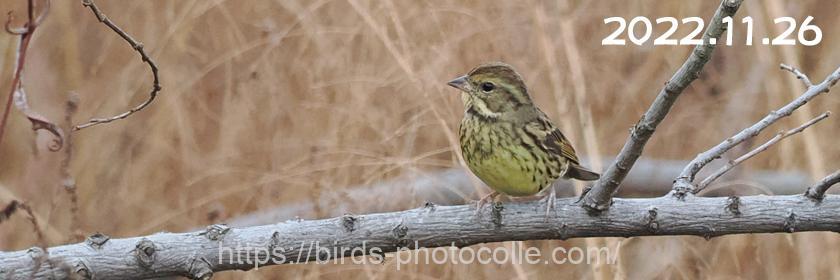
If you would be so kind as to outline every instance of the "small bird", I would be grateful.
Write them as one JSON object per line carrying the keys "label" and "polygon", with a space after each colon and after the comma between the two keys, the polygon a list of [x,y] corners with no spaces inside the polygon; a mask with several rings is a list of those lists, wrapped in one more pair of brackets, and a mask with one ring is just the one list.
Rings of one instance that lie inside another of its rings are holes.
{"label": "small bird", "polygon": [[[485,202],[493,200],[501,193],[511,196],[532,196],[549,187],[559,178],[570,178],[588,181],[599,179],[599,174],[582,167],[571,143],[541,110],[535,106],[520,75],[509,65],[499,62],[493,62],[478,66],[465,75],[452,80],[447,84],[461,90],[466,112],[460,124],[460,145],[463,156],[470,170],[494,191],[478,201],[477,214]],[[552,187],[547,200],[546,218],[553,206],[555,197]]]}

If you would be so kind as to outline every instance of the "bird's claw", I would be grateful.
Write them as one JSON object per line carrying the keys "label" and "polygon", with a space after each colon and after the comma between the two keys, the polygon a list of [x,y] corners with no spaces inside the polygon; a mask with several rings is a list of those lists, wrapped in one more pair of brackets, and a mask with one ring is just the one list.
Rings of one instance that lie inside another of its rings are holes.
{"label": "bird's claw", "polygon": [[555,206],[556,198],[556,194],[555,189],[551,188],[545,199],[544,199],[547,205],[546,204],[545,212],[544,221],[547,222],[549,218],[549,216],[552,210],[554,210]]}

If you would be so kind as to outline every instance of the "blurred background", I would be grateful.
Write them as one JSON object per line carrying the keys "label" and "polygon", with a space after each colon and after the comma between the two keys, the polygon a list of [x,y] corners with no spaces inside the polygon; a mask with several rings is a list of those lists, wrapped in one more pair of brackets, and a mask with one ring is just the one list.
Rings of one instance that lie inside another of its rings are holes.
{"label": "blurred background", "polygon": [[[98,5],[112,20],[143,44],[160,67],[163,91],[150,107],[126,119],[73,132],[69,173],[76,181],[77,206],[62,184],[61,162],[68,154],[46,150],[49,134],[33,132],[24,116],[13,109],[0,150],[0,205],[15,199],[31,204],[44,236],[41,242],[23,214],[0,224],[0,251],[21,250],[39,243],[54,245],[80,241],[94,231],[120,237],[191,230],[283,205],[319,201],[313,208],[284,218],[316,219],[334,216],[333,206],[356,214],[419,208],[424,201],[410,192],[394,197],[368,192],[363,199],[349,198],[349,192],[391,180],[462,167],[456,135],[463,110],[459,94],[445,82],[484,62],[500,60],[513,65],[524,77],[537,104],[558,124],[596,171],[607,163],[597,159],[614,156],[662,86],[687,57],[692,46],[633,46],[602,46],[600,41],[616,28],[602,23],[606,17],[700,17],[709,20],[719,1],[366,1],[362,0],[272,1],[97,1]],[[736,15],[735,46],[719,46],[700,76],[683,94],[645,149],[644,159],[688,160],[803,93],[805,87],[789,73],[779,70],[779,62],[797,66],[817,83],[840,64],[840,2],[831,0],[789,1],[746,1]],[[394,262],[377,265],[282,265],[246,272],[217,272],[218,279],[331,278],[388,278],[400,275],[414,279],[466,277],[531,278],[563,275],[572,278],[777,278],[840,279],[840,235],[833,233],[731,235],[708,240],[698,237],[656,237],[524,242],[541,248],[621,244],[617,265],[412,265],[396,271]],[[77,1],[53,1],[52,10],[34,37],[28,53],[24,82],[31,108],[64,126],[69,92],[76,92],[80,101],[73,123],[117,114],[147,99],[152,76],[134,51]],[[813,182],[838,168],[840,126],[834,116],[803,133],[785,140],[751,160],[712,187],[744,194],[758,193],[745,179],[754,169],[803,174]],[[810,14],[824,35],[818,46],[744,46],[743,15],[755,18],[755,38],[779,35],[786,25],[773,23],[774,17],[791,16],[799,23]],[[776,131],[793,128],[825,111],[840,112],[840,100],[833,94],[821,96],[735,152],[735,157],[773,136]],[[4,103],[10,86],[17,37],[2,32],[0,39],[0,98]],[[0,0],[1,12],[14,10],[18,27],[25,16],[25,0]],[[674,37],[680,38],[693,29],[681,25]],[[658,25],[652,34],[662,34],[667,26]],[[475,246],[512,246],[508,242]],[[434,188],[448,189],[445,179]],[[474,180],[480,193],[488,191]]]}

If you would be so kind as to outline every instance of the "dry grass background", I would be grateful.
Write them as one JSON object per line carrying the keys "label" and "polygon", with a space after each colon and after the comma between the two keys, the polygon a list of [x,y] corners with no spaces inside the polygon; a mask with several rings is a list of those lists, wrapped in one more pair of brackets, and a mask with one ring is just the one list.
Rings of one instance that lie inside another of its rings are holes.
{"label": "dry grass background", "polygon": [[[58,166],[63,154],[44,150],[45,135],[33,136],[27,121],[14,111],[0,151],[0,204],[13,197],[32,203],[51,245],[79,241],[77,235],[100,231],[119,238],[162,231],[182,231],[271,206],[329,195],[339,204],[344,188],[385,180],[412,170],[432,170],[460,165],[454,135],[463,110],[457,93],[444,83],[481,62],[500,59],[514,65],[523,74],[537,103],[559,124],[585,156],[612,155],[623,145],[627,132],[691,49],[687,46],[601,46],[599,41],[614,29],[603,24],[605,16],[709,17],[719,1],[383,1],[343,0],[293,1],[99,1],[99,6],[118,24],[144,44],[160,67],[164,90],[152,106],[128,119],[75,132],[71,170],[78,184],[79,220],[74,226],[68,197],[61,187]],[[379,266],[323,265],[274,266],[257,271],[217,273],[223,279],[271,279],[277,277],[390,278],[402,273],[413,279],[466,277],[533,278],[563,275],[573,278],[615,275],[628,278],[780,278],[839,279],[840,235],[833,233],[733,235],[708,241],[694,237],[621,238],[619,265],[596,267],[584,265],[414,265],[396,272],[393,261]],[[719,47],[701,77],[690,86],[647,146],[645,157],[686,160],[803,92],[802,84],[776,66],[781,62],[799,66],[815,80],[820,80],[840,63],[840,2],[830,0],[792,1],[746,1],[736,19],[749,15],[756,19],[756,36],[779,33],[773,17],[813,15],[823,31],[823,41],[816,47],[746,46]],[[152,78],[136,54],[76,1],[58,0],[32,42],[24,81],[33,107],[54,120],[61,120],[68,90],[77,92],[81,99],[75,122],[117,113],[145,99]],[[838,121],[833,117],[803,134],[787,140],[747,163],[742,169],[804,170],[817,178],[839,167]],[[37,242],[30,225],[19,215],[0,225],[0,250],[22,250]],[[820,98],[770,130],[789,128],[828,109],[838,111],[840,100],[834,93]],[[16,37],[4,34],[0,35],[0,85],[4,101],[8,90]],[[591,240],[525,242],[542,248],[585,246]],[[0,0],[0,11],[13,10],[23,16],[24,1]],[[352,206],[361,214],[384,198],[371,193],[371,201]],[[318,213],[306,213],[303,218],[324,218]],[[584,135],[598,139],[585,145]],[[690,30],[681,26],[677,36]],[[505,243],[481,246],[511,246]]]}

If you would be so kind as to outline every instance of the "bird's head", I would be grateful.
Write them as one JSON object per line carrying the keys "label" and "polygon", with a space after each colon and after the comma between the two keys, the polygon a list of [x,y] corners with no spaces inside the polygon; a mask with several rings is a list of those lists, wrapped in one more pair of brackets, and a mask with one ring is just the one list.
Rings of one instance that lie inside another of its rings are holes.
{"label": "bird's head", "polygon": [[447,84],[464,92],[464,99],[466,108],[484,116],[498,116],[502,114],[515,111],[520,107],[524,105],[533,105],[529,96],[525,85],[521,77],[510,65],[499,62],[493,62],[478,66],[465,75],[454,79]]}

